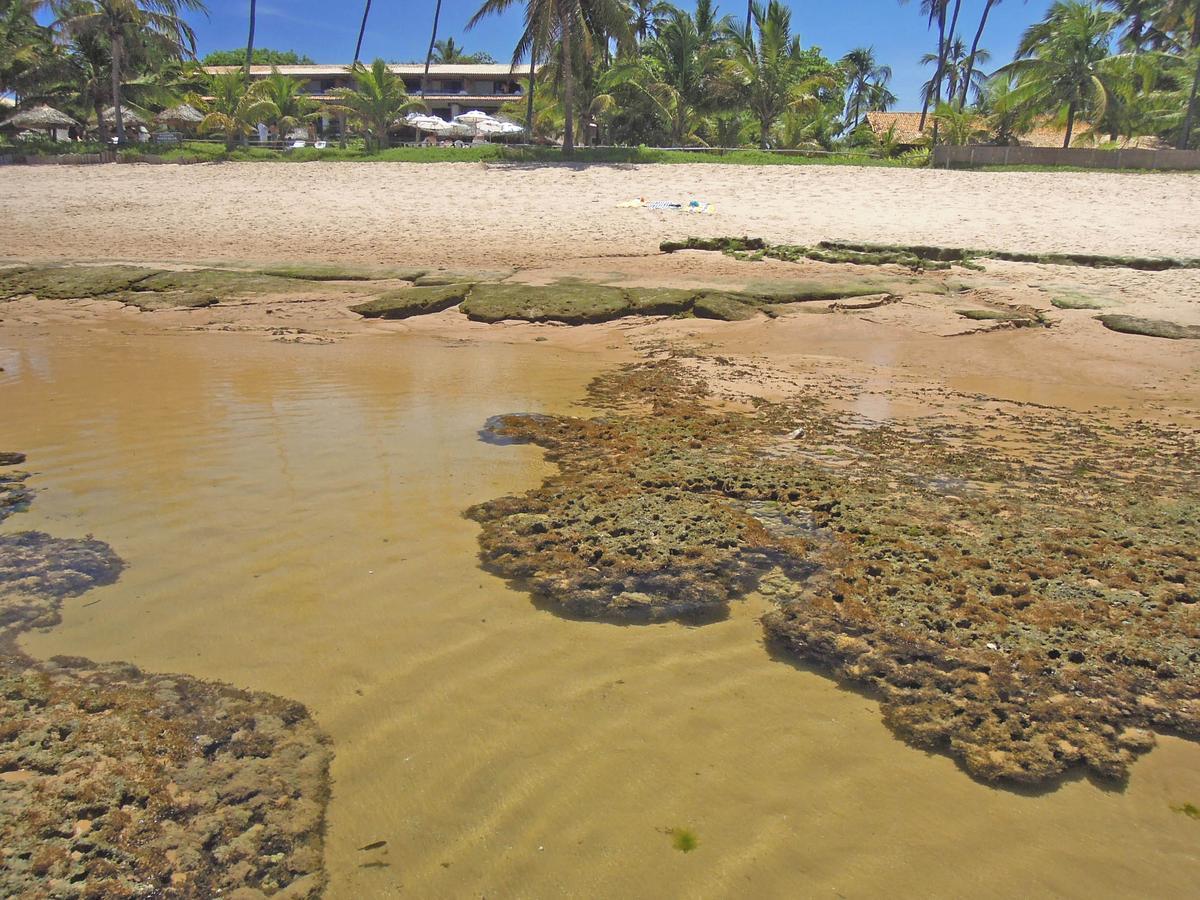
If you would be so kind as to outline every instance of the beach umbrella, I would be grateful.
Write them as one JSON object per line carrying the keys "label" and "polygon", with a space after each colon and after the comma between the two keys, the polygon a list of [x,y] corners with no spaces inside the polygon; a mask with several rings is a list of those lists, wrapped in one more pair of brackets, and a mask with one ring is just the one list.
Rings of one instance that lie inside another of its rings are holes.
{"label": "beach umbrella", "polygon": [[492,116],[479,110],[472,110],[454,117],[455,123],[472,124],[485,120],[494,120]]}
{"label": "beach umbrella", "polygon": [[204,114],[189,104],[182,103],[164,110],[156,115],[156,120],[161,123],[172,124],[197,124],[204,119]]}
{"label": "beach umbrella", "polygon": [[18,112],[1,123],[0,127],[11,127],[17,129],[43,130],[49,133],[57,129],[66,129],[79,124],[73,119],[59,110],[43,104],[29,109]]}
{"label": "beach umbrella", "polygon": [[429,115],[417,116],[408,123],[419,130],[439,134],[447,134],[454,130],[455,126],[437,116]]}

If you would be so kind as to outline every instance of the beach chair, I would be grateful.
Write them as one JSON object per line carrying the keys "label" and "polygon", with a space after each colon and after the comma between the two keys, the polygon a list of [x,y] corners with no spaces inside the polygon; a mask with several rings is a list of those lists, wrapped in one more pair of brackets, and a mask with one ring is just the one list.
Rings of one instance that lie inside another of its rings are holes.
{"label": "beach chair", "polygon": [[327,141],[323,140],[319,140],[314,142],[314,148],[318,150],[326,149],[328,145]]}
{"label": "beach chair", "polygon": [[307,142],[303,140],[294,140],[291,144],[287,149],[301,149],[307,147]]}

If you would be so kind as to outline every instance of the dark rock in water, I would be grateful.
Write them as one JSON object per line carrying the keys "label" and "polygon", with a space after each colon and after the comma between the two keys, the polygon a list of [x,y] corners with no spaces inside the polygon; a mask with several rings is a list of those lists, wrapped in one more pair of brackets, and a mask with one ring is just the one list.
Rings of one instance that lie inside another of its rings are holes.
{"label": "dark rock in water", "polygon": [[18,452],[0,452],[0,466],[9,466],[23,464],[26,460],[26,454]]}
{"label": "dark rock in water", "polygon": [[329,744],[301,703],[182,675],[154,675],[128,665],[61,657],[39,663],[16,648],[20,631],[57,624],[62,599],[115,580],[124,566],[110,546],[96,539],[58,539],[37,531],[0,535],[0,813],[0,897],[203,897],[274,894],[294,898],[317,897],[324,886],[323,827],[328,795]]}
{"label": "dark rock in water", "polygon": [[[21,472],[0,473],[0,523],[12,514],[26,509],[33,498],[33,493],[25,484],[28,477],[27,473]],[[15,454],[23,459],[23,455]]]}
{"label": "dark rock in water", "polygon": [[94,587],[115,582],[125,565],[108,544],[94,539],[59,539],[40,532],[26,531],[0,535],[0,630],[13,627],[46,627],[59,623],[58,608],[64,598],[80,594]]}
{"label": "dark rock in water", "polygon": [[[1160,729],[1200,739],[1200,438],[1192,431],[1025,406],[997,411],[981,422],[853,429],[815,404],[757,401],[753,412],[722,411],[705,400],[703,383],[669,359],[628,367],[594,381],[588,403],[609,413],[602,419],[506,416],[488,430],[541,445],[558,470],[532,491],[474,506],[484,565],[528,589],[540,605],[570,614],[638,621],[718,613],[755,586],[779,606],[762,620],[774,651],[806,658],[878,695],[886,722],[906,741],[952,754],[972,775],[985,780],[1044,782],[1075,766],[1119,780]],[[1014,432],[1024,435],[1019,452],[1003,449]]]}
{"label": "dark rock in water", "polygon": [[523,414],[509,414],[492,416],[487,419],[484,426],[478,433],[480,440],[486,443],[499,446],[533,443],[527,431],[527,423],[534,422],[550,423],[552,418],[541,414],[525,413]]}

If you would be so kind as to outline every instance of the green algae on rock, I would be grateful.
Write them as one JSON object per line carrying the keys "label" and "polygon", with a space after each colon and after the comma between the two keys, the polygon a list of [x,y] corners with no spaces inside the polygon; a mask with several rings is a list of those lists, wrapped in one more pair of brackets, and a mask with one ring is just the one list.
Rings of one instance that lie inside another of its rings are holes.
{"label": "green algae on rock", "polygon": [[0,895],[28,897],[211,897],[246,890],[293,898],[317,897],[324,885],[322,850],[324,811],[328,798],[328,743],[301,704],[182,675],[154,675],[128,665],[62,657],[39,663],[16,648],[16,637],[26,629],[56,625],[63,599],[117,579],[123,565],[111,547],[96,539],[58,539],[35,531],[0,535]]}
{"label": "green algae on rock", "polygon": [[[912,744],[948,752],[978,779],[1038,783],[1079,765],[1109,778],[1123,778],[1136,754],[1152,747],[1156,728],[1200,739],[1200,442],[1192,431],[1022,407],[990,414],[978,422],[922,426],[916,433],[891,428],[847,429],[813,402],[757,402],[753,412],[722,412],[704,400],[704,388],[676,361],[655,361],[601,377],[590,389],[590,402],[606,413],[598,419],[504,416],[492,431],[542,446],[559,469],[537,489],[475,506],[484,565],[533,592],[539,603],[579,615],[639,620],[719,613],[754,586],[779,607],[763,619],[772,647],[816,662],[879,696],[886,723]],[[1002,449],[1014,431],[1019,452]]]}
{"label": "green algae on rock", "polygon": [[317,281],[365,281],[388,280],[414,281],[425,275],[427,270],[421,269],[401,269],[343,266],[307,264],[293,264],[276,266],[256,270],[257,274],[293,279]]}
{"label": "green algae on rock", "polygon": [[40,299],[71,299],[90,298],[125,290],[157,273],[155,269],[123,265],[101,266],[59,266],[27,269],[0,273],[0,299],[30,294]]}
{"label": "green algae on rock", "polygon": [[1095,317],[1107,328],[1120,333],[1178,340],[1183,339],[1200,339],[1200,325],[1183,325],[1164,320],[1150,319],[1128,315],[1108,314]]}
{"label": "green algae on rock", "polygon": [[747,297],[724,292],[711,291],[703,293],[694,300],[693,313],[696,317],[716,319],[732,322],[753,319],[759,310]]}
{"label": "green algae on rock", "polygon": [[441,287],[416,287],[385,292],[369,301],[349,307],[352,311],[368,318],[401,319],[439,312],[459,304],[467,296],[470,284],[457,284]]}
{"label": "green algae on rock", "polygon": [[570,324],[587,324],[607,321],[630,313],[630,303],[624,291],[612,286],[576,283],[567,283],[545,286],[535,286],[519,284],[482,284],[474,286],[460,308],[471,320],[492,323],[513,319],[535,322],[555,321]]}

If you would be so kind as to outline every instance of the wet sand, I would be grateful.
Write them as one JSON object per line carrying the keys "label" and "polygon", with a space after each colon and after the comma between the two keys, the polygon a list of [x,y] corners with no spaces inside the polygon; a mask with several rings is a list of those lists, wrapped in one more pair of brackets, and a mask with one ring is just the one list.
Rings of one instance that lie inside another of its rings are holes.
{"label": "wet sand", "polygon": [[[819,384],[829,405],[875,421],[930,415],[980,416],[987,397],[1097,411],[1109,406],[1195,427],[1200,409],[1200,342],[1131,337],[1105,330],[1088,310],[1054,311],[1048,300],[1061,287],[1112,298],[1123,311],[1200,324],[1200,279],[1195,272],[1145,273],[991,264],[976,279],[977,298],[1053,310],[1055,328],[963,333],[952,299],[926,297],[866,312],[795,312],[747,322],[630,319],[599,326],[479,325],[452,311],[402,322],[364,322],[339,298],[311,295],[146,314],[103,301],[14,301],[0,306],[0,380],[9,449],[28,452],[38,502],[4,527],[103,537],[129,564],[119,581],[66,603],[61,627],[21,639],[31,655],[77,654],[210,678],[303,701],[334,744],[326,853],[330,897],[411,895],[864,896],[1187,895],[1200,874],[1196,822],[1170,807],[1200,800],[1200,745],[1167,736],[1135,766],[1123,792],[1076,778],[1049,792],[1024,793],[979,785],[945,757],[910,748],[886,730],[874,701],[808,668],[770,656],[757,620],[771,605],[753,595],[721,623],[627,627],[560,619],[477,567],[477,526],[461,517],[469,505],[539,484],[548,467],[535,447],[485,445],[476,434],[489,416],[510,411],[578,412],[585,385],[599,371],[670,348],[733,361],[703,371],[745,395],[779,396]],[[739,284],[797,277],[797,267],[701,254],[657,255],[661,238],[746,232],[784,241],[834,237],[1157,255],[1195,252],[1200,183],[1182,176],[980,174],[843,169],[741,170],[730,167],[528,169],[306,165],[10,169],[0,210],[14,226],[3,252],[10,259],[338,261],[409,263],[505,274],[536,284],[571,275],[621,284]],[[719,204],[713,218],[613,208],[628,195],[692,193]],[[692,828],[700,848],[681,854],[666,831]],[[279,196],[303,196],[277,212]]]}
{"label": "wet sand", "polygon": [[[476,568],[475,526],[460,517],[469,504],[536,484],[547,470],[534,447],[496,447],[476,440],[483,418],[499,410],[571,412],[592,374],[631,355],[618,338],[586,348],[520,341],[466,344],[419,336],[360,337],[318,347],[265,342],[259,335],[162,333],[119,322],[82,329],[57,325],[7,331],[2,375],[12,441],[28,450],[40,497],[19,527],[104,535],[129,563],[120,581],[67,603],[62,626],[21,641],[31,654],[75,653],[229,681],[304,701],[335,744],[327,851],[331,897],[375,895],[728,894],[873,896],[885,892],[954,896],[1186,894],[1200,872],[1195,822],[1169,808],[1200,797],[1200,746],[1168,737],[1136,766],[1124,792],[1076,779],[1049,793],[1027,795],[977,784],[946,758],[913,749],[891,736],[872,700],[802,666],[772,658],[761,642],[762,599],[736,604],[730,619],[697,629],[675,624],[629,627],[565,620]],[[701,846],[689,855],[674,850],[666,830],[692,828]]]}

